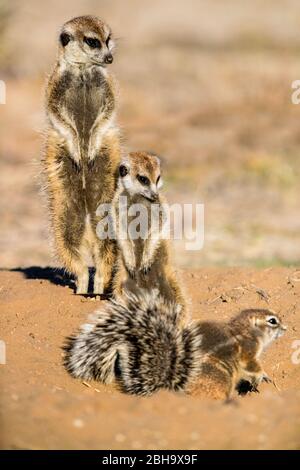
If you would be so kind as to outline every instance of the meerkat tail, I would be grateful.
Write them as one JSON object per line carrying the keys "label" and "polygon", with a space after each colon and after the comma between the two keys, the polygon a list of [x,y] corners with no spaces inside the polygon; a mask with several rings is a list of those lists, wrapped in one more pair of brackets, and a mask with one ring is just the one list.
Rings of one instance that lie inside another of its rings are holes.
{"label": "meerkat tail", "polygon": [[116,324],[116,319],[113,319],[110,312],[112,306],[110,305],[90,316],[90,322],[81,326],[78,334],[68,337],[63,348],[65,353],[64,360],[64,364],[67,370],[73,377],[88,380],[95,380],[107,384],[114,381],[114,367],[117,357],[120,340],[119,334],[120,332]]}
{"label": "meerkat tail", "polygon": [[66,353],[64,363],[68,371],[75,377],[89,380],[94,379],[104,383],[116,382],[122,392],[131,394],[144,395],[149,395],[162,388],[170,390],[184,390],[187,384],[197,373],[200,362],[200,350],[201,336],[197,334],[197,329],[190,326],[183,328],[179,328],[181,307],[173,303],[168,303],[154,292],[143,292],[137,295],[126,294],[122,300],[108,302],[104,308],[93,315],[89,323],[82,326],[78,334],[68,339],[64,349]]}

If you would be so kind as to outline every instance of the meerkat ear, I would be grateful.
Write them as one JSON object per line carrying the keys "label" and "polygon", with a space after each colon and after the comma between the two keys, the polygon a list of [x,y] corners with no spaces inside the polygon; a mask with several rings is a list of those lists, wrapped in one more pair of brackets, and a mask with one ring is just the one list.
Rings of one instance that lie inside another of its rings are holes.
{"label": "meerkat ear", "polygon": [[119,174],[121,177],[125,177],[129,172],[129,168],[125,165],[127,164],[122,163],[119,168]]}
{"label": "meerkat ear", "polygon": [[156,161],[159,166],[161,165],[161,161],[159,157],[156,155],[154,156]]}
{"label": "meerkat ear", "polygon": [[151,151],[146,151],[146,152],[149,156],[155,160],[159,167],[161,164],[161,160],[159,156],[155,153]]}
{"label": "meerkat ear", "polygon": [[71,38],[71,36],[67,33],[64,32],[60,34],[60,39],[59,37],[61,45],[64,47],[70,42]]}
{"label": "meerkat ear", "polygon": [[157,188],[160,189],[161,189],[164,183],[164,182],[161,176],[159,176],[156,183],[157,184]]}

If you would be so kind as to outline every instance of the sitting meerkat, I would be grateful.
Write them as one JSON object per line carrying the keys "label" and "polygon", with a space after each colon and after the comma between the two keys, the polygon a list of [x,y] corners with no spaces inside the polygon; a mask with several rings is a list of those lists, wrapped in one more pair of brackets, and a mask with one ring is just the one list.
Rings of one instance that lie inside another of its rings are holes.
{"label": "sitting meerkat", "polygon": [[76,277],[77,294],[84,294],[88,293],[89,277],[88,267],[91,258],[95,266],[94,293],[101,294],[107,289],[111,282],[116,253],[114,240],[99,240],[96,234],[97,219],[96,210],[100,204],[111,202],[115,192],[120,158],[120,145],[119,130],[115,123],[116,94],[114,80],[105,67],[113,62],[114,41],[110,27],[100,19],[92,16],[81,16],[64,23],[59,38],[58,59],[46,87],[46,107],[48,124],[43,164],[46,181],[56,252],[65,269]]}
{"label": "sitting meerkat", "polygon": [[260,362],[262,353],[270,343],[280,337],[286,329],[279,317],[269,310],[251,309],[243,311],[227,323],[218,322],[196,321],[181,327],[181,307],[149,292],[136,294],[125,294],[122,299],[109,302],[91,317],[88,323],[82,326],[79,333],[67,339],[64,362],[67,369],[73,377],[88,380],[97,380],[105,384],[114,383],[125,393],[141,395],[149,395],[161,389],[185,392],[194,396],[225,400],[231,399],[235,389],[239,388],[241,381],[247,381],[255,390],[262,381],[270,381]]}
{"label": "sitting meerkat", "polygon": [[273,341],[282,336],[287,328],[279,317],[271,311],[264,309],[249,309],[243,311],[226,324],[210,322],[201,322],[196,326],[197,334],[202,336],[201,350],[205,355],[201,362],[201,372],[199,376],[189,388],[189,392],[194,395],[203,395],[218,399],[230,399],[235,389],[239,390],[243,382],[249,383],[249,391],[256,391],[261,382],[273,382],[262,367],[260,361],[261,354]]}
{"label": "sitting meerkat", "polygon": [[[169,262],[169,251],[168,242],[164,235],[164,225],[167,221],[166,210],[166,201],[160,193],[162,184],[160,161],[157,156],[144,152],[132,152],[120,163],[118,186],[112,204],[112,216],[119,252],[116,272],[113,283],[115,297],[122,297],[124,291],[136,293],[140,289],[157,289],[159,295],[168,301],[184,306],[184,301],[179,284]],[[138,222],[135,221],[137,215],[138,213]]]}

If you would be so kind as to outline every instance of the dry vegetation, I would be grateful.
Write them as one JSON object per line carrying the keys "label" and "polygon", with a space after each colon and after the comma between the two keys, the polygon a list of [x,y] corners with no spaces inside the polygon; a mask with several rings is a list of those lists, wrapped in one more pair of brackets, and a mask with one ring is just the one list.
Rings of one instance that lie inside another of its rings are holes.
{"label": "dry vegetation", "polygon": [[119,45],[114,70],[120,82],[120,119],[126,144],[131,148],[153,149],[164,155],[167,196],[171,202],[204,202],[206,210],[204,250],[198,253],[185,252],[182,243],[176,242],[175,259],[180,266],[211,264],[251,264],[256,266],[296,264],[300,258],[299,178],[300,166],[299,107],[291,104],[291,82],[300,77],[299,3],[292,0],[286,2],[256,0],[250,3],[222,0],[194,2],[144,2],[136,0],[127,5],[119,0],[112,2],[105,1],[39,2],[32,0],[28,2],[10,2],[11,13],[2,15],[1,25],[5,24],[6,60],[2,63],[1,78],[7,81],[7,105],[0,108],[0,154],[2,198],[0,204],[2,265],[13,266],[31,263],[43,264],[51,262],[47,241],[46,216],[34,176],[39,170],[33,162],[39,160],[43,122],[43,82],[55,57],[55,35],[64,19],[89,11],[107,18],[119,38]]}

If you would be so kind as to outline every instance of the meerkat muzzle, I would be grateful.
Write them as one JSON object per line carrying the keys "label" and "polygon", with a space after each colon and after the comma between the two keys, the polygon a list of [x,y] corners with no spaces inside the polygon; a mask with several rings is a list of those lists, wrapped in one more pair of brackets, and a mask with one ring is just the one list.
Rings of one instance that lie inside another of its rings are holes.
{"label": "meerkat muzzle", "polygon": [[113,58],[112,53],[111,55],[110,53],[106,55],[104,59],[104,62],[107,64],[111,64],[113,62]]}

